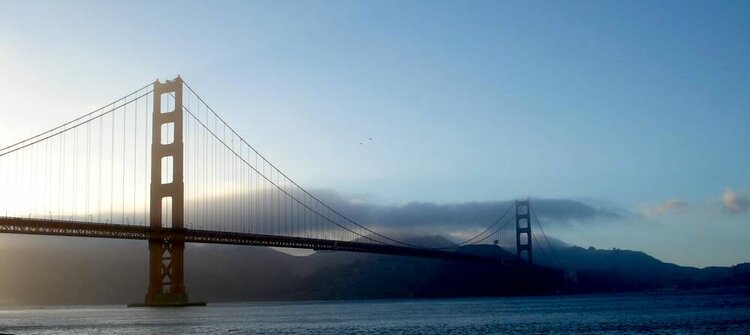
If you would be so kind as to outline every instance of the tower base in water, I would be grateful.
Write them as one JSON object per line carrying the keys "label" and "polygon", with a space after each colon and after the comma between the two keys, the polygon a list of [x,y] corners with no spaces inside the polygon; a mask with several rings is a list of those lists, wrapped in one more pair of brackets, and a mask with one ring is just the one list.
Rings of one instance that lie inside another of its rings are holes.
{"label": "tower base in water", "polygon": [[206,302],[189,302],[186,294],[181,295],[167,294],[160,294],[153,296],[148,296],[145,303],[140,303],[128,304],[127,307],[178,307],[201,306],[206,306]]}
{"label": "tower base in water", "polygon": [[202,306],[206,306],[206,302],[186,302],[184,303],[175,303],[153,304],[137,303],[131,304],[127,304],[127,307],[187,307]]}

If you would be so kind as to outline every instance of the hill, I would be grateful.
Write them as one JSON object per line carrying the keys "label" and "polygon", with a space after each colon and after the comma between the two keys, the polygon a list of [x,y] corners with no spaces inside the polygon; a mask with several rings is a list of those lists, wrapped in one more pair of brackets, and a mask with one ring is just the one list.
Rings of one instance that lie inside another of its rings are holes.
{"label": "hill", "polygon": [[[565,267],[565,281],[546,274],[529,278],[507,268],[431,259],[336,252],[320,252],[305,256],[293,256],[270,248],[209,245],[190,245],[186,250],[186,282],[192,301],[232,301],[310,299],[350,299],[513,295],[536,293],[584,293],[747,286],[750,281],[750,263],[728,267],[691,268],[663,262],[642,252],[623,250],[601,250],[593,248],[567,247],[557,249],[558,260],[537,258],[540,263]],[[53,240],[48,237],[18,237],[27,242],[0,249],[0,303],[31,305],[64,304],[120,304],[142,301],[146,287],[146,247],[144,242],[76,239]],[[495,246],[470,246],[465,252],[503,254],[502,250]],[[441,237],[423,238],[417,242],[446,245]]]}

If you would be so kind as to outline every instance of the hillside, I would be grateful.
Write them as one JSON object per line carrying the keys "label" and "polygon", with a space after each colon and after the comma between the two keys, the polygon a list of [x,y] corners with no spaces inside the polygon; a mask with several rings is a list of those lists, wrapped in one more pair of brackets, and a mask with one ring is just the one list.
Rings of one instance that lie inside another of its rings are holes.
{"label": "hillside", "polygon": [[[539,293],[581,293],[747,286],[750,281],[750,263],[730,267],[690,268],[662,262],[642,252],[622,250],[600,250],[592,248],[567,247],[556,250],[560,260],[553,262],[540,256],[537,260],[544,264],[564,264],[566,279],[563,286],[556,278],[536,275],[534,288],[530,288],[530,280],[508,269],[483,265],[419,258],[335,252],[320,252],[305,256],[292,256],[270,248],[209,245],[190,245],[186,250],[186,282],[192,301],[237,301],[260,300],[396,298],[423,297],[487,296]],[[32,305],[61,304],[120,304],[142,301],[146,288],[146,244],[138,241],[113,241],[74,239],[55,240],[39,237],[19,237],[27,242],[0,249],[0,303]],[[502,253],[497,246],[472,246],[470,252]],[[430,237],[436,244],[444,242],[438,237]]]}

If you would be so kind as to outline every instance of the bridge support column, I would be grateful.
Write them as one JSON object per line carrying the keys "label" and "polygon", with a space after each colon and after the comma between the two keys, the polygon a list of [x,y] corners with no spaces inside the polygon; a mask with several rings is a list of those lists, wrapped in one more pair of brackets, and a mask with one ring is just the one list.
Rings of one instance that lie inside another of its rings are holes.
{"label": "bridge support column", "polygon": [[532,233],[531,228],[529,200],[528,199],[522,201],[516,200],[515,204],[516,222],[516,228],[517,254],[518,258],[532,264]]}
{"label": "bridge support column", "polygon": [[[157,230],[168,229],[171,233],[162,238],[149,240],[149,286],[145,301],[145,306],[181,306],[188,305],[188,297],[184,283],[184,235],[179,232],[183,229],[184,219],[183,145],[183,119],[182,96],[183,83],[179,75],[176,79],[162,83],[157,80],[154,84],[151,172],[150,199],[150,227]],[[173,104],[169,102],[173,99]]]}

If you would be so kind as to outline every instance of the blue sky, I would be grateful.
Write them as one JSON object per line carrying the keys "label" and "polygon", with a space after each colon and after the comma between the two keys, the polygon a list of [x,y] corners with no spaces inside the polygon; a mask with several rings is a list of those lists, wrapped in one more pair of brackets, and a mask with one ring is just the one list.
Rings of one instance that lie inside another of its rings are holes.
{"label": "blue sky", "polygon": [[688,265],[727,265],[749,260],[750,215],[742,204],[750,189],[750,61],[750,3],[742,1],[576,2],[343,1],[195,2],[72,2],[4,1],[0,7],[0,146],[52,127],[158,78],[167,79],[181,74],[240,134],[301,184],[314,189],[326,189],[380,205],[397,205],[412,202],[454,203],[503,200],[524,197],[573,199],[630,213],[627,220],[552,226],[550,233],[576,244],[643,250],[665,260]]}

